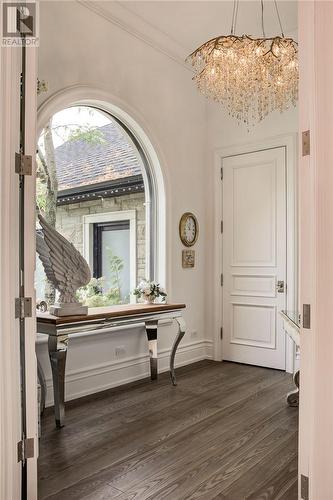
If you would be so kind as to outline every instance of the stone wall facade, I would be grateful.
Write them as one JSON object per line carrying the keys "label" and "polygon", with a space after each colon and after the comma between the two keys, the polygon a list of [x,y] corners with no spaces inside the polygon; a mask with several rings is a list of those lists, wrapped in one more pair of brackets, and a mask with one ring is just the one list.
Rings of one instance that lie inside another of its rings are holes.
{"label": "stone wall facade", "polygon": [[145,194],[143,192],[110,198],[100,199],[59,206],[57,208],[57,230],[65,237],[74,244],[79,251],[83,254],[83,216],[101,213],[132,210],[136,210],[137,250],[137,272],[136,281],[138,282],[146,277],[146,254],[145,227],[146,223],[145,208]]}

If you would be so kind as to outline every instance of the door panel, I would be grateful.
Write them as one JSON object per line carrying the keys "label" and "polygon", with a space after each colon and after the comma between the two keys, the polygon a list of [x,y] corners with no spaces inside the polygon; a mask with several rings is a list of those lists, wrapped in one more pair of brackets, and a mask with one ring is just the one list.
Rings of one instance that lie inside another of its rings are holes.
{"label": "door panel", "polygon": [[[270,267],[276,265],[276,257],[275,250],[276,246],[274,226],[274,221],[276,217],[276,172],[274,166],[268,163],[256,164],[249,163],[245,165],[236,165],[232,167],[230,179],[233,199],[227,201],[233,204],[233,227],[232,251],[233,266],[249,267],[266,266]],[[242,163],[247,160],[242,156]],[[232,163],[230,159],[225,164]]]}
{"label": "door panel", "polygon": [[275,297],[276,281],[275,276],[271,275],[264,276],[256,275],[244,275],[232,274],[232,286],[231,293],[232,295],[255,296],[264,296]]}
{"label": "door panel", "polygon": [[230,343],[246,346],[262,347],[266,348],[275,349],[276,345],[275,340],[275,330],[276,312],[274,306],[264,305],[260,305],[241,303],[231,303],[232,312],[231,333]]}
{"label": "door panel", "polygon": [[285,307],[286,293],[278,293],[277,288],[278,281],[286,281],[286,188],[285,165],[285,147],[228,157],[223,160],[223,240],[223,328],[224,332],[223,349],[223,359],[275,368],[285,369],[285,338],[278,312]]}

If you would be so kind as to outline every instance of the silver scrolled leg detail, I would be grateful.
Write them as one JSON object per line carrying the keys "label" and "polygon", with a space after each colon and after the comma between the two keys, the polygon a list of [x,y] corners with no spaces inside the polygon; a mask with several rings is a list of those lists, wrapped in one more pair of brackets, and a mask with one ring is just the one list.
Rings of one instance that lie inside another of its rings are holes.
{"label": "silver scrolled leg detail", "polygon": [[297,390],[295,391],[289,392],[287,396],[287,402],[289,406],[294,407],[298,407],[299,405],[299,392],[300,378],[300,374],[299,370],[295,373],[294,378],[294,382],[297,388]]}
{"label": "silver scrolled leg detail", "polygon": [[38,436],[41,437],[42,430],[41,429],[41,418],[45,408],[45,405],[47,389],[45,377],[41,364],[36,354],[37,366],[37,377],[39,386],[38,389]]}
{"label": "silver scrolled leg detail", "polygon": [[47,387],[44,372],[42,368],[41,364],[37,356],[36,355],[37,361],[37,373],[38,381],[40,385],[41,394],[40,403],[40,414],[41,416],[45,408],[45,404],[47,392]]}
{"label": "silver scrolled leg detail", "polygon": [[180,342],[185,334],[186,329],[186,325],[185,321],[183,317],[179,317],[175,318],[178,324],[178,333],[173,344],[173,345],[170,357],[170,375],[172,383],[175,387],[177,385],[174,366],[175,357],[178,346]]}
{"label": "silver scrolled leg detail", "polygon": [[57,336],[49,336],[48,343],[49,356],[51,365],[54,394],[54,407],[56,428],[60,428],[64,426],[65,408],[65,373],[67,352],[68,340],[68,334]]}
{"label": "silver scrolled leg detail", "polygon": [[156,320],[152,321],[146,321],[145,324],[146,332],[148,340],[149,353],[150,359],[150,366],[151,380],[157,380],[158,376],[158,370],[157,347],[157,343],[158,321]]}

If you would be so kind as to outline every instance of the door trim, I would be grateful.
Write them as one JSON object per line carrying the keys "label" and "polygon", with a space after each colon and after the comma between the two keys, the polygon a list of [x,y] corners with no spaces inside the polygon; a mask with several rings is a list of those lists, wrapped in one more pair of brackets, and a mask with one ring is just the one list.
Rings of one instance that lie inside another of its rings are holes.
{"label": "door trim", "polygon": [[[19,500],[21,496],[21,465],[17,460],[17,444],[22,438],[21,433],[19,343],[18,319],[15,319],[15,299],[18,295],[19,288],[18,221],[18,178],[14,166],[15,152],[19,152],[19,102],[21,62],[21,51],[1,47],[0,52],[1,93],[0,102],[4,118],[0,126],[1,137],[0,142],[1,171],[0,186],[1,207],[0,214],[0,224],[2,240],[0,252],[1,265],[0,274],[0,289],[1,307],[0,326],[1,330],[0,349],[0,418],[2,425],[0,431],[0,498]],[[26,318],[25,332],[26,372],[26,398],[27,438],[34,438],[34,457],[27,460],[27,473],[28,477],[27,492],[28,500],[37,500],[37,458],[38,454],[37,411],[37,388],[35,344],[36,327],[35,322],[35,303],[34,278],[35,258],[35,164],[33,160],[33,175],[25,179],[25,197],[28,208],[25,212],[25,239],[28,243],[25,250],[25,295],[32,298],[32,318]],[[37,51],[33,46],[26,50],[26,153],[35,158],[36,141],[35,130],[36,108]]]}
{"label": "door trim", "polygon": [[[214,275],[215,291],[214,295],[213,348],[213,359],[217,361],[223,361],[222,342],[220,332],[223,325],[222,304],[222,290],[220,277],[222,272],[222,236],[221,232],[222,206],[221,183],[221,168],[223,159],[232,156],[256,152],[264,150],[284,147],[286,156],[286,176],[287,190],[286,194],[287,206],[287,271],[286,275],[287,281],[287,309],[296,310],[298,301],[297,292],[298,275],[297,268],[298,241],[297,234],[297,180],[296,176],[297,154],[297,133],[284,135],[250,143],[234,145],[229,147],[216,149],[215,154],[214,183]],[[295,356],[293,343],[289,337],[286,341],[286,372],[292,373],[294,369]]]}

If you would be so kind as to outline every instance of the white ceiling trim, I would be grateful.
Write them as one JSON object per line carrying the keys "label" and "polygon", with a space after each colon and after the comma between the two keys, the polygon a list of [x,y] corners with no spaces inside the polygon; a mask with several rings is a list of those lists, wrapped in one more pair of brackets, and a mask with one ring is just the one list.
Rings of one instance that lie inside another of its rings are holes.
{"label": "white ceiling trim", "polygon": [[[126,10],[117,2],[112,2],[112,6],[113,10],[117,11],[117,15],[102,7],[93,1],[87,0],[76,0],[79,4],[88,9],[129,34],[154,49],[161,53],[187,70],[192,71],[192,70],[185,62],[183,58],[183,53],[185,49],[183,49],[176,43],[159,30],[147,23],[141,18],[127,9]],[[140,29],[134,28],[133,24],[142,28]],[[128,23],[128,19],[133,22]],[[150,32],[150,36],[146,35]],[[156,38],[160,39],[157,42]],[[124,19],[126,17],[126,22]]]}

